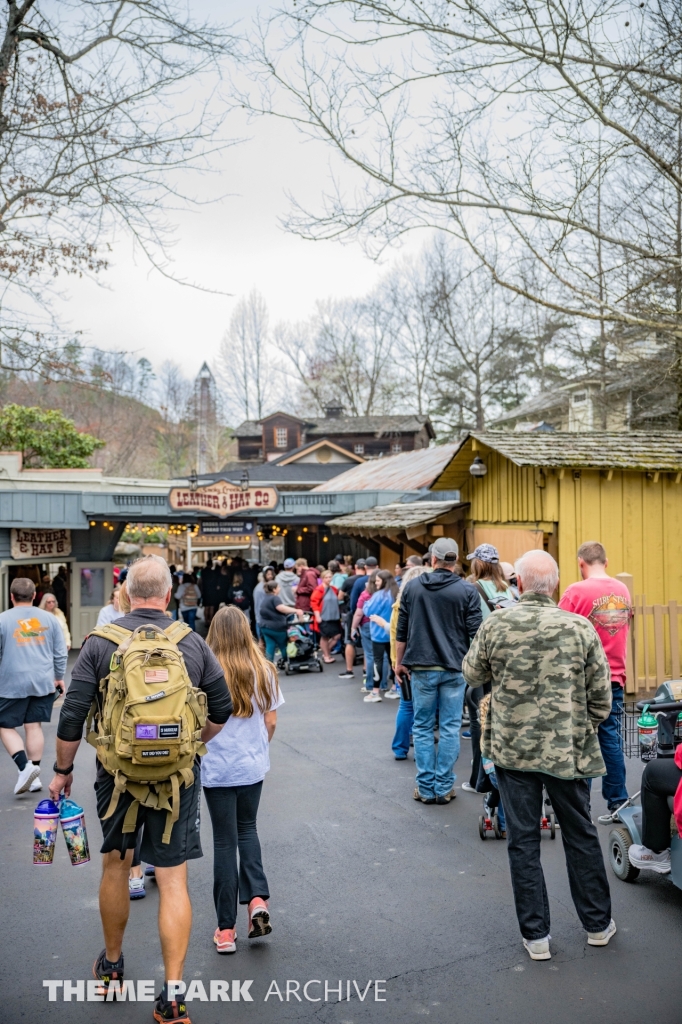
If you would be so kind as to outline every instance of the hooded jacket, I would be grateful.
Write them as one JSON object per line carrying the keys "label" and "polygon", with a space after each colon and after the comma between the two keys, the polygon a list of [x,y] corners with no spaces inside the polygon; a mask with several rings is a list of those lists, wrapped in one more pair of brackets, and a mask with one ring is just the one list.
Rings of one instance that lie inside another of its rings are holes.
{"label": "hooded jacket", "polygon": [[311,611],[311,597],[318,584],[317,572],[310,568],[304,568],[298,580],[298,585],[296,591],[296,597],[295,606],[299,609],[305,612]]}
{"label": "hooded jacket", "polygon": [[436,568],[430,573],[425,573],[411,580],[402,590],[396,635],[397,641],[407,644],[402,663],[410,668],[431,667],[437,666],[450,671],[461,672],[463,659],[482,621],[479,593],[476,589],[447,568]]}
{"label": "hooded jacket", "polygon": [[298,577],[295,572],[288,570],[281,570],[276,577],[276,581],[280,587],[280,594],[282,602],[290,606],[295,606],[295,590],[298,583]]}

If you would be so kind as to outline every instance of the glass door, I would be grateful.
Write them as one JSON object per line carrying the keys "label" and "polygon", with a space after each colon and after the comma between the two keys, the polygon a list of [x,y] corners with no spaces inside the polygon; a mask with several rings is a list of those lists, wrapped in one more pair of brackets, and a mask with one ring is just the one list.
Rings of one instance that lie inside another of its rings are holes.
{"label": "glass door", "polygon": [[73,646],[80,647],[85,637],[95,627],[100,609],[109,602],[113,586],[113,566],[111,562],[74,562],[72,567],[71,586],[71,627]]}

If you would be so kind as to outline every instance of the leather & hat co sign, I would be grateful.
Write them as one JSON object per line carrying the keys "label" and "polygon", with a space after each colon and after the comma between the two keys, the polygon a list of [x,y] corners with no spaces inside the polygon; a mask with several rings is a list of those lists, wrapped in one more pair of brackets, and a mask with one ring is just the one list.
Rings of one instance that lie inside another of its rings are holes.
{"label": "leather & hat co sign", "polygon": [[170,492],[168,501],[172,510],[178,512],[209,513],[220,518],[224,518],[239,512],[272,510],[278,503],[278,493],[274,487],[250,487],[244,490],[240,487],[225,480],[220,480],[212,484],[200,486],[193,491],[188,487],[173,488]]}
{"label": "leather & hat co sign", "polygon": [[72,547],[71,542],[71,529],[11,529],[11,557],[17,559],[52,557],[59,558],[70,555]]}

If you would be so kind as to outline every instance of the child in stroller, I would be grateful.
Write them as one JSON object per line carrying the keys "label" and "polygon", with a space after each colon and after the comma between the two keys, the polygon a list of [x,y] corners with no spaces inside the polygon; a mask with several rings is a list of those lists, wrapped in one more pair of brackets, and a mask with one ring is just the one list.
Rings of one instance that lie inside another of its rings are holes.
{"label": "child in stroller", "polygon": [[[506,820],[497,782],[494,762],[482,756],[476,790],[484,794],[484,813],[479,818],[479,832],[481,839],[486,840],[488,831],[494,831],[496,839],[506,839]],[[547,792],[543,786],[543,811],[541,819],[541,830],[549,830],[551,839],[555,839],[557,823]],[[491,695],[487,694],[480,700],[479,709],[482,731],[490,706]]]}
{"label": "child in stroller", "polygon": [[482,771],[492,787],[489,791],[485,793],[483,802],[484,812],[479,818],[479,832],[481,839],[486,840],[488,831],[492,829],[497,839],[506,839],[506,820],[495,773],[495,767],[492,761],[482,757],[481,762]]}
{"label": "child in stroller", "polygon": [[286,651],[278,661],[277,667],[284,670],[286,675],[290,675],[295,672],[323,671],[323,666],[318,654],[315,635],[310,630],[307,625],[308,617],[303,621],[291,621],[287,627],[287,640]]}

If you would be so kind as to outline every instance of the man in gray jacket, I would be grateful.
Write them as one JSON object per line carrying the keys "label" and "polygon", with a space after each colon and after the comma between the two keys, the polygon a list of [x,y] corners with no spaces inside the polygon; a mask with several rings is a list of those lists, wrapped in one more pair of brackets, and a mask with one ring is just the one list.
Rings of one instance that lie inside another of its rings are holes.
{"label": "man in gray jacket", "polygon": [[[10,594],[13,607],[0,615],[0,739],[17,766],[19,774],[14,790],[15,795],[28,791],[33,792],[43,789],[39,779],[44,742],[41,722],[49,722],[58,688],[62,689],[67,659],[67,650],[61,626],[55,615],[34,606],[35,586],[29,578],[17,578],[11,583]],[[21,726],[25,727],[25,744],[16,729]]]}

